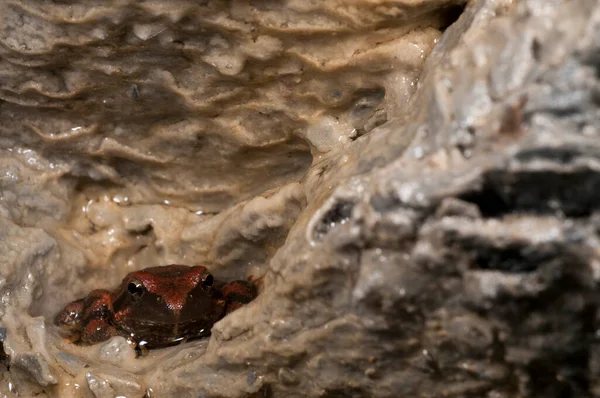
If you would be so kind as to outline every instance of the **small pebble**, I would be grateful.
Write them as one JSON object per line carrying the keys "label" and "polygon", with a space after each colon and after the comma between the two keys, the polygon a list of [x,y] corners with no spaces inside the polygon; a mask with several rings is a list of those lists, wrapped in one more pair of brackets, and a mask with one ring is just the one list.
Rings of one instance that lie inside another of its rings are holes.
{"label": "small pebble", "polygon": [[112,363],[116,365],[121,364],[127,361],[133,361],[136,357],[135,351],[126,339],[120,336],[115,336],[100,347],[100,360]]}
{"label": "small pebble", "polygon": [[247,379],[248,386],[249,385],[253,385],[257,378],[257,376],[256,372],[252,371],[248,374]]}

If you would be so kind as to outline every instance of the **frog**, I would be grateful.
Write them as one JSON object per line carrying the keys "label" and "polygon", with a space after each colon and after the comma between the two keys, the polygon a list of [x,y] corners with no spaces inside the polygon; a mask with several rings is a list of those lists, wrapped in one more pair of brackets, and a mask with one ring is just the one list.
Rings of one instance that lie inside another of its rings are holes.
{"label": "frog", "polygon": [[91,345],[105,341],[115,336],[124,336],[134,347],[144,350],[180,344],[189,340],[209,336],[213,325],[227,315],[252,301],[257,295],[263,278],[224,282],[216,280],[204,265],[191,266],[173,264],[161,266],[151,267],[131,272],[125,276],[120,285],[114,290],[97,289],[92,291],[85,297],[76,300],[66,305],[54,318],[54,324],[69,332],[67,339],[74,344]]}

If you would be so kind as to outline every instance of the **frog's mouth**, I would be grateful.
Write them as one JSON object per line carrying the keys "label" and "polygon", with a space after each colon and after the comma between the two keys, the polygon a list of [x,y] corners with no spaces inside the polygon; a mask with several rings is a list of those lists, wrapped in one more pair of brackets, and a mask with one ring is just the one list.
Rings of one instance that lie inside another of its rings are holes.
{"label": "frog's mouth", "polygon": [[189,340],[210,336],[212,324],[204,320],[195,321],[164,323],[152,321],[142,321],[120,325],[120,328],[126,332],[130,336],[130,340],[138,345],[148,348],[159,348],[178,344]]}

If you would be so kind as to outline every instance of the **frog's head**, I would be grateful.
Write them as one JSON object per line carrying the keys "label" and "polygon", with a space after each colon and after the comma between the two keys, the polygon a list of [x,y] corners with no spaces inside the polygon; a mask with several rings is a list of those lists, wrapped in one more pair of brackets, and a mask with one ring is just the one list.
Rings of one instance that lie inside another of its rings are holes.
{"label": "frog's head", "polygon": [[177,341],[181,336],[196,337],[209,334],[211,326],[223,315],[225,308],[224,300],[218,298],[213,287],[213,277],[204,266],[191,267],[178,265],[148,268],[128,274],[119,288],[114,293],[113,309],[115,326],[124,330],[138,340],[143,340],[151,345]]}

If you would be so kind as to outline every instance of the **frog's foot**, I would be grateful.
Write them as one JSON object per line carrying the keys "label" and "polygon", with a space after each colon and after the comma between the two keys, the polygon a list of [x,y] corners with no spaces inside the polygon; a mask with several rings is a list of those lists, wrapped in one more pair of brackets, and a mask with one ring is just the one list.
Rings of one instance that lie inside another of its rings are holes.
{"label": "frog's foot", "polygon": [[63,336],[63,338],[67,343],[72,344],[77,344],[81,342],[81,333],[79,332],[72,332],[71,334],[67,336]]}
{"label": "frog's foot", "polygon": [[248,277],[248,281],[252,283],[255,287],[257,291],[258,292],[262,291],[262,289],[264,285],[264,281],[265,275],[262,276],[257,278],[256,278],[253,276]]}
{"label": "frog's foot", "polygon": [[241,281],[234,281],[227,284],[222,288],[222,293],[226,303],[226,313],[232,312],[253,300],[258,294],[257,288],[254,282],[239,280]]}
{"label": "frog's foot", "polygon": [[106,320],[98,318],[99,319],[90,319],[82,329],[81,336],[81,342],[87,344],[93,344],[107,340],[114,336],[119,334],[117,329],[113,326],[109,324]]}
{"label": "frog's foot", "polygon": [[149,350],[145,342],[141,343],[131,342],[138,355],[136,356],[139,357],[144,357],[149,354]]}

